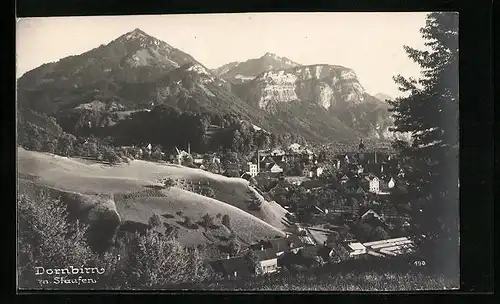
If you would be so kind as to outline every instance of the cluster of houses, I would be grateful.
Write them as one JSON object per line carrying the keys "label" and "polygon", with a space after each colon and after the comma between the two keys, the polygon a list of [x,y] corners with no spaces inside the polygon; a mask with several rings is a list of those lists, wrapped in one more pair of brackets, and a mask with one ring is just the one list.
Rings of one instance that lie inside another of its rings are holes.
{"label": "cluster of houses", "polygon": [[337,257],[341,255],[340,250],[344,250],[348,258],[353,258],[363,256],[387,257],[410,253],[413,247],[413,242],[406,237],[396,238],[363,243],[355,242],[345,242],[340,246],[332,246],[325,242],[322,244],[317,244],[309,238],[292,235],[288,235],[287,237],[261,241],[250,246],[240,252],[237,256],[231,257],[227,254],[226,258],[210,261],[209,264],[215,272],[219,273],[227,278],[247,278],[251,276],[270,274],[279,272],[286,265],[290,265],[290,257],[298,256],[313,261],[317,261],[319,265],[333,261],[338,261]]}
{"label": "cluster of houses", "polygon": [[302,177],[314,180],[322,176],[325,170],[330,169],[334,171],[339,182],[347,192],[362,194],[369,192],[381,195],[388,194],[396,185],[398,179],[404,178],[404,172],[400,167],[395,157],[389,153],[373,152],[368,152],[364,151],[364,146],[361,140],[358,152],[354,152],[337,155],[330,164],[318,162],[318,155],[311,150],[302,148],[297,144],[292,144],[287,151],[280,149],[276,149],[269,151],[259,152],[247,165],[245,173],[250,176],[254,177],[262,173],[268,173],[275,176],[284,174],[283,166],[287,165],[290,166],[294,164],[298,161],[303,165],[302,173]]}
{"label": "cluster of houses", "polygon": [[[187,159],[191,159],[191,165],[205,170],[209,168],[215,173],[222,174],[228,172],[235,172],[239,176],[255,177],[262,174],[273,177],[284,176],[296,176],[296,174],[285,172],[285,167],[291,168],[298,163],[301,164],[301,177],[312,180],[317,179],[323,175],[325,171],[330,169],[334,171],[339,182],[347,193],[362,194],[369,192],[383,195],[389,193],[391,189],[397,186],[398,179],[404,178],[404,173],[394,156],[388,153],[374,152],[366,152],[361,140],[357,151],[336,155],[334,159],[327,164],[323,160],[319,161],[318,154],[307,148],[295,143],[290,145],[287,149],[277,148],[270,150],[258,151],[243,168],[238,162],[221,164],[221,155],[216,153],[206,154],[191,153],[189,143],[186,151],[175,148],[175,153],[168,157],[170,162],[182,165]],[[151,143],[140,150],[140,155],[151,155],[152,151]]]}
{"label": "cluster of houses", "polygon": [[217,272],[227,277],[236,278],[247,277],[255,275],[261,275],[279,272],[284,264],[284,260],[288,257],[300,255],[300,256],[313,258],[319,255],[326,262],[335,255],[334,249],[326,244],[318,245],[308,237],[304,237],[293,235],[287,235],[286,237],[273,239],[259,242],[249,246],[243,250],[235,257],[228,256],[224,259],[215,260],[210,262],[210,266]]}

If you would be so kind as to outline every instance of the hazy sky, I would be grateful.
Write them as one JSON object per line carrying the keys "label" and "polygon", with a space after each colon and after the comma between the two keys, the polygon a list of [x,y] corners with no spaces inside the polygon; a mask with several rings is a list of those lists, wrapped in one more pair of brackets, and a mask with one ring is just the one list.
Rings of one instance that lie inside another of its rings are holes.
{"label": "hazy sky", "polygon": [[392,79],[395,74],[418,77],[420,71],[418,66],[407,57],[403,49],[404,44],[422,49],[424,42],[418,30],[425,25],[425,13],[267,13],[265,14],[222,14],[121,16],[26,18],[18,20],[16,37],[17,77],[28,71],[37,67],[44,63],[53,62],[70,55],[76,55],[107,43],[125,33],[137,28],[191,55],[197,60],[209,68],[215,68],[232,61],[242,61],[260,57],[267,52],[271,52],[302,64],[329,64],[340,65],[354,69],[361,83],[370,94],[382,92],[395,97],[400,95]]}

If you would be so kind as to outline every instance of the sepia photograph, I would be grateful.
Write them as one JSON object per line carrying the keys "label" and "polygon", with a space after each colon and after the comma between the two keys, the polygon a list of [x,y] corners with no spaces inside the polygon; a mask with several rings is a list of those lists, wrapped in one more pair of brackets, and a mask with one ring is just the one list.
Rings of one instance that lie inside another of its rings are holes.
{"label": "sepia photograph", "polygon": [[458,41],[458,12],[313,12],[307,13],[246,13],[46,17],[16,18],[17,290],[205,291],[424,291],[459,290],[460,283]]}

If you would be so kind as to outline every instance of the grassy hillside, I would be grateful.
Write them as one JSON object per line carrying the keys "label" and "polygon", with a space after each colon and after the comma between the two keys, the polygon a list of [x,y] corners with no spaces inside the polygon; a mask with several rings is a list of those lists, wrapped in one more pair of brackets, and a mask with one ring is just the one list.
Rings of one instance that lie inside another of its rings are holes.
{"label": "grassy hillside", "polygon": [[[161,215],[164,224],[175,227],[178,231],[182,242],[190,245],[215,243],[227,239],[231,231],[221,225],[219,215],[229,214],[231,227],[241,243],[249,243],[259,239],[283,236],[283,232],[279,229],[284,227],[280,220],[285,213],[271,203],[263,202],[263,208],[250,214],[244,211],[247,201],[253,194],[245,180],[225,177],[200,170],[174,165],[159,164],[142,161],[133,161],[129,164],[111,166],[86,160],[66,158],[46,153],[31,152],[18,148],[18,177],[22,180],[33,180],[36,184],[62,191],[75,193],[85,196],[106,195],[113,198],[118,213],[123,223],[128,222],[147,224],[150,217],[155,213]],[[165,177],[193,182],[208,181],[216,194],[214,200],[179,188],[161,189],[160,182]],[[214,220],[214,227],[206,229],[200,226],[196,229],[183,227],[182,222],[184,216],[188,216],[196,224],[207,212]],[[181,215],[176,214],[180,211]]]}

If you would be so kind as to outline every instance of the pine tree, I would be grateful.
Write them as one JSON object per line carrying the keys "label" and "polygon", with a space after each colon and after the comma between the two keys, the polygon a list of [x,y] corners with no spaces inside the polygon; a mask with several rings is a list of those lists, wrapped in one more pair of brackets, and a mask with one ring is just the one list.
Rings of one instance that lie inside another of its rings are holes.
{"label": "pine tree", "polygon": [[458,270],[459,215],[458,180],[458,27],[458,13],[446,12],[444,13],[432,13],[427,16],[426,26],[420,30],[429,50],[419,50],[406,46],[404,48],[410,58],[422,68],[421,77],[418,81],[412,78],[406,79],[400,75],[394,78],[401,91],[410,94],[406,97],[402,97],[390,102],[395,120],[395,132],[411,132],[411,143],[395,140],[394,147],[398,151],[408,182],[408,197],[412,204],[413,231],[418,247],[445,272]]}

